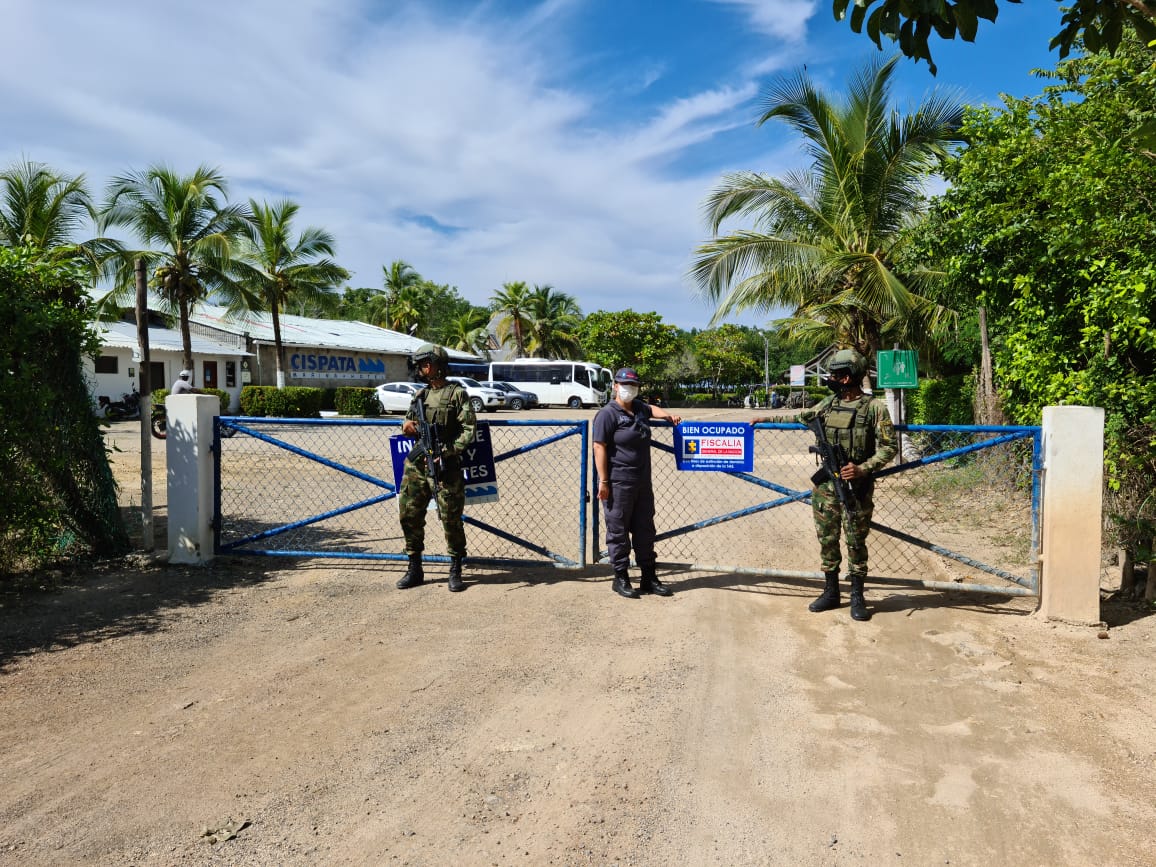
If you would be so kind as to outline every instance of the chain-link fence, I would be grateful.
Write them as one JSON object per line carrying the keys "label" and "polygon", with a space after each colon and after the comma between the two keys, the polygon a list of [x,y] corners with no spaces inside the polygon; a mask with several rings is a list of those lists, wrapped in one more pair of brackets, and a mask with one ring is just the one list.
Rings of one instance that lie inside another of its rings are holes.
{"label": "chain-link fence", "polygon": [[[871,577],[894,578],[1027,595],[1036,593],[1039,458],[1038,427],[996,428],[941,426],[900,426],[903,462],[881,472],[875,487],[873,529],[869,539]],[[812,521],[810,476],[816,471],[815,457],[807,452],[814,436],[799,424],[761,424],[756,427],[753,473],[678,472],[673,455],[673,428],[655,422],[652,436],[658,561],[715,570],[750,571],[773,575],[819,575],[819,552]],[[597,516],[595,520],[596,560],[605,561]]]}
{"label": "chain-link fence", "polygon": [[[400,433],[401,420],[226,418],[218,422],[220,427],[237,430],[237,436],[219,439],[220,459],[217,463],[217,551],[225,553],[404,560],[404,540],[401,534],[389,439]],[[465,514],[469,558],[540,562],[577,567],[586,563],[587,423],[487,420],[494,459],[499,501],[468,504]],[[430,510],[426,532],[426,557],[446,557],[445,540],[435,511]]]}

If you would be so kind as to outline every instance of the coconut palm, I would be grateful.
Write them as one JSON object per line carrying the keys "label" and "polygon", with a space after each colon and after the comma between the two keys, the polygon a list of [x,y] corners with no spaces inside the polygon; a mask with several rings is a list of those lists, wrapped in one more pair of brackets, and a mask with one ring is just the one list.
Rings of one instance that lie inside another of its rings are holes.
{"label": "coconut palm", "polygon": [[449,348],[477,354],[488,354],[489,349],[488,316],[485,310],[475,308],[449,321],[445,337],[445,345]]}
{"label": "coconut palm", "polygon": [[105,300],[116,304],[126,298],[133,288],[133,262],[140,257],[152,271],[152,284],[173,311],[178,312],[185,368],[193,368],[188,316],[193,308],[217,290],[233,295],[240,291],[231,273],[238,245],[248,234],[248,207],[224,203],[228,183],[217,170],[201,165],[192,175],[180,176],[166,166],[154,166],[113,178],[108,187],[105,207],[101,210],[101,226],[127,226],[146,249],[122,252],[117,270],[115,288]]}
{"label": "coconut palm", "polygon": [[378,293],[371,297],[367,305],[367,314],[370,318],[370,324],[396,330],[406,330],[417,321],[420,310],[420,296],[415,292],[423,282],[421,275],[409,264],[401,260],[395,260],[388,266],[383,266],[383,277],[384,293]]}
{"label": "coconut palm", "polygon": [[[905,230],[924,209],[923,186],[958,135],[962,112],[955,100],[934,95],[905,117],[888,107],[888,96],[898,57],[882,63],[874,60],[852,77],[848,97],[840,102],[817,90],[804,71],[781,81],[767,94],[759,124],[779,118],[801,135],[812,162],[808,170],[776,178],[749,171],[728,175],[709,198],[704,212],[715,238],[699,246],[692,273],[703,295],[717,305],[712,324],[734,311],[749,310],[768,312],[786,307],[793,312],[784,322],[788,335],[818,343],[837,342],[870,356],[887,339],[919,344],[951,315],[921,295],[935,275],[929,271],[896,269]],[[752,218],[755,226],[718,236],[721,224],[731,218]]]}
{"label": "coconut palm", "polygon": [[566,357],[579,350],[580,344],[574,332],[581,321],[581,312],[575,299],[566,293],[555,291],[550,285],[535,287],[528,297],[528,332],[527,347],[534,357]]}
{"label": "coconut palm", "polygon": [[332,260],[335,243],[332,235],[317,227],[307,227],[294,239],[292,222],[300,207],[294,202],[282,201],[269,205],[250,199],[250,237],[241,245],[237,263],[240,267],[238,285],[241,290],[230,305],[231,313],[241,309],[269,311],[273,325],[276,360],[276,382],[278,389],[285,386],[285,367],[279,314],[288,306],[297,303],[325,306],[325,298],[336,298],[335,285],[349,278],[349,273]]}
{"label": "coconut palm", "polygon": [[529,324],[530,291],[526,283],[522,281],[504,283],[502,289],[494,294],[491,299],[491,306],[497,317],[496,327],[498,340],[503,344],[513,341],[515,348],[515,357],[523,357],[526,353],[526,334]]}
{"label": "coconut palm", "polygon": [[102,260],[118,246],[114,240],[99,238],[77,242],[76,236],[86,224],[96,224],[96,212],[82,175],[72,176],[54,171],[44,164],[28,160],[12,163],[0,176],[0,245],[33,247],[44,252],[50,258],[81,257],[95,274]]}

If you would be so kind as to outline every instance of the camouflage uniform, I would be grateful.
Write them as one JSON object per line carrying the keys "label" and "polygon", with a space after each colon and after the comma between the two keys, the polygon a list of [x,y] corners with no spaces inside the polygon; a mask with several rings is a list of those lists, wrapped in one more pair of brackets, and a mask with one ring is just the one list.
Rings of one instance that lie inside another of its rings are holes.
{"label": "camouflage uniform", "polygon": [[[450,382],[440,388],[424,387],[414,399],[424,401],[427,421],[438,428],[440,441],[445,448],[438,500],[449,556],[463,559],[466,555],[466,540],[462,516],[465,502],[465,483],[462,473],[460,455],[475,438],[476,420],[465,390],[460,384]],[[399,496],[400,523],[404,534],[407,554],[420,556],[424,548],[425,522],[433,484],[428,472],[427,458],[412,451],[405,461]],[[405,418],[417,421],[417,414],[412,405]]]}
{"label": "camouflage uniform", "polygon": [[[873,474],[890,462],[897,452],[897,438],[886,405],[869,394],[847,401],[833,394],[813,409],[800,412],[795,420],[802,422],[818,417],[822,419],[826,434],[831,443],[842,445],[851,461],[866,473]],[[838,573],[841,564],[840,533],[843,522],[843,508],[836,494],[834,481],[828,480],[815,486],[812,493],[813,516],[821,552],[822,570],[826,573]],[[845,520],[849,570],[851,580],[864,578],[867,574],[868,552],[866,541],[873,512],[874,477],[855,479],[850,483],[860,509],[857,515],[847,515]]]}

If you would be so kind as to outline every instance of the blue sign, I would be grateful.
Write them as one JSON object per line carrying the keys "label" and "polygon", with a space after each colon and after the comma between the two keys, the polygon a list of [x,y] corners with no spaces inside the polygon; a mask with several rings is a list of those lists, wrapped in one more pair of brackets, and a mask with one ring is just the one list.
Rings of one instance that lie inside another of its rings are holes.
{"label": "blue sign", "polygon": [[674,442],[676,465],[679,470],[696,471],[750,472],[753,468],[753,452],[754,432],[751,424],[743,422],[684,422],[675,427]]}
{"label": "blue sign", "polygon": [[[465,503],[467,507],[473,504],[498,501],[498,489],[489,426],[485,423],[477,423],[474,439],[461,456],[463,474],[465,481]],[[396,435],[389,438],[395,485],[400,489],[405,459],[416,444],[415,440],[403,435]],[[435,507],[431,498],[430,508]]]}

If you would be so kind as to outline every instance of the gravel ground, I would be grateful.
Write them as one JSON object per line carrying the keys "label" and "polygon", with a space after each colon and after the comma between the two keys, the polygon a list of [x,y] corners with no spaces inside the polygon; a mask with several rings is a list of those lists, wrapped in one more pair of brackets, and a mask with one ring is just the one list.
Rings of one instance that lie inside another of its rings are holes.
{"label": "gravel ground", "polygon": [[[851,621],[845,608],[818,616],[805,611],[815,585],[691,570],[668,573],[675,597],[626,601],[611,593],[607,570],[472,569],[467,592],[449,595],[437,566],[427,586],[397,592],[398,565],[237,558],[200,568],[169,567],[139,556],[83,574],[61,576],[54,592],[1,599],[0,628],[0,864],[804,865],[1149,865],[1156,814],[1156,704],[1150,686],[1155,619],[1144,609],[1105,597],[1103,629],[1051,623],[1032,613],[1034,602],[876,586],[868,595],[877,615],[868,624]],[[129,501],[140,502],[129,435],[114,458]],[[164,528],[164,484],[156,491],[158,528]]]}

